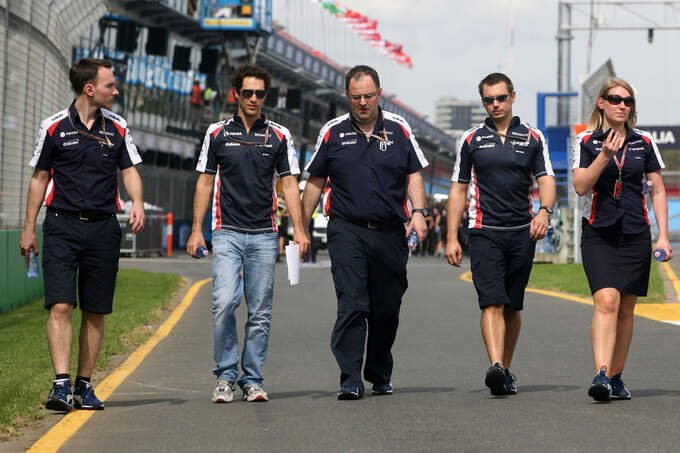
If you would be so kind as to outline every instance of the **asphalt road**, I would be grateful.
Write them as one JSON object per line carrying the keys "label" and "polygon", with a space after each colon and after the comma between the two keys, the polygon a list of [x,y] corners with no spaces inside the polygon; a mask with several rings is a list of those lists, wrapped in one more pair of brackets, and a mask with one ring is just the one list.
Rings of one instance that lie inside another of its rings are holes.
{"label": "asphalt road", "polygon": [[[328,262],[303,270],[300,286],[287,285],[285,264],[278,265],[269,355],[265,367],[265,387],[272,401],[265,403],[240,402],[240,390],[234,403],[217,405],[210,402],[214,383],[212,369],[211,286],[206,284],[172,332],[106,402],[106,410],[95,414],[63,447],[61,451],[177,451],[332,452],[517,451],[677,451],[680,440],[680,363],[678,359],[679,327],[636,317],[636,329],[624,379],[634,399],[598,405],[585,395],[593,375],[589,336],[591,306],[527,292],[521,336],[512,369],[518,375],[519,396],[492,398],[483,384],[483,375],[488,365],[479,330],[479,314],[473,285],[458,278],[466,269],[454,269],[437,258],[412,258],[408,268],[410,285],[401,310],[401,324],[395,347],[394,394],[390,396],[367,396],[361,401],[337,401],[338,371],[328,345],[336,308]],[[210,276],[209,260],[172,259],[122,259],[122,267],[181,273],[195,280]],[[239,337],[243,337],[245,302],[239,309]]]}

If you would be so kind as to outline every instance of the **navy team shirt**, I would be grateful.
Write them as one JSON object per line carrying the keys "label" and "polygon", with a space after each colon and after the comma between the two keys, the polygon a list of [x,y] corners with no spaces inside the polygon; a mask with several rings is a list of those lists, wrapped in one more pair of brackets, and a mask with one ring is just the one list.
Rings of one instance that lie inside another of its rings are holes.
{"label": "navy team shirt", "polygon": [[506,134],[505,143],[502,143],[495,126],[489,117],[483,123],[462,134],[451,181],[468,185],[468,193],[470,200],[468,227],[476,229],[514,230],[529,227],[533,214],[531,193],[532,183],[531,174],[536,178],[548,175],[554,176],[545,140],[540,130],[531,127],[515,116],[511,121]]}
{"label": "navy team shirt", "polygon": [[[98,109],[93,125],[89,130],[81,123],[74,101],[69,108],[55,114],[41,123],[34,153],[29,166],[50,172],[50,180],[46,189],[45,204],[50,207],[71,211],[82,211],[100,213],[114,213],[121,208],[118,187],[118,169],[126,169],[142,161],[128,129],[126,121],[120,116],[106,109]],[[111,142],[111,146],[89,137],[79,134],[79,130]]]}
{"label": "navy team shirt", "polygon": [[[620,199],[616,200],[613,196],[614,188],[619,172],[614,159],[610,159],[594,186],[589,192],[582,197],[584,201],[583,217],[595,228],[602,228],[610,226],[622,221],[622,234],[638,234],[647,230],[650,223],[645,198],[642,192],[645,173],[655,172],[665,167],[657,146],[650,133],[638,129],[630,128],[626,124],[626,136],[622,148],[615,154],[620,163],[624,149],[627,145],[626,155],[622,170],[622,190]],[[600,127],[597,131],[588,130],[578,135],[573,151],[573,168],[588,168],[600,152],[605,137]]]}
{"label": "navy team shirt", "polygon": [[305,169],[313,176],[328,179],[323,195],[323,211],[326,216],[335,216],[348,221],[365,222],[406,222],[409,216],[407,204],[406,177],[429,165],[419,146],[409,125],[401,116],[380,109],[378,120],[372,134],[388,140],[382,141],[372,136],[368,141],[349,113],[329,121],[320,131],[314,154]]}
{"label": "navy team shirt", "polygon": [[287,128],[261,117],[254,124],[248,134],[241,118],[236,114],[233,118],[210,125],[206,133],[196,169],[199,173],[216,174],[214,185],[212,208],[212,230],[227,229],[248,233],[261,233],[278,231],[277,216],[276,176],[296,175],[300,173],[295,150],[290,132]]}

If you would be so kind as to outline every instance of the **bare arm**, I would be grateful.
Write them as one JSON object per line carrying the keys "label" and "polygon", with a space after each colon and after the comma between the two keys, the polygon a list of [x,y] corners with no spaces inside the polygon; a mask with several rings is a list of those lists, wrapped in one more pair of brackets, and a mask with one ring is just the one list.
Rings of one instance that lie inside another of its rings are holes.
{"label": "bare arm", "polygon": [[25,220],[22,233],[20,239],[20,252],[25,258],[27,266],[29,264],[30,254],[31,248],[37,256],[39,253],[37,238],[35,231],[35,226],[38,213],[42,204],[50,177],[49,171],[43,170],[36,168],[30,181],[27,199]]}
{"label": "bare arm", "polygon": [[188,254],[195,258],[199,258],[196,254],[196,248],[200,246],[206,246],[203,236],[202,227],[205,215],[210,203],[210,199],[214,182],[215,174],[201,173],[197,180],[193,206],[193,212],[192,231],[187,243],[186,249]]}
{"label": "bare arm", "polygon": [[449,199],[447,203],[447,227],[446,250],[446,257],[449,264],[456,266],[460,266],[462,258],[462,249],[458,241],[458,231],[459,225],[465,205],[468,184],[454,182],[450,188]]}
{"label": "bare arm", "polygon": [[[545,175],[538,178],[537,181],[539,188],[539,198],[540,206],[547,206],[552,208],[554,204],[556,195],[556,186],[554,176],[549,175]],[[534,240],[539,240],[544,238],[547,234],[549,226],[548,223],[550,215],[547,211],[540,209],[533,218],[530,225],[530,237]]]}
{"label": "bare arm", "polygon": [[663,249],[666,253],[666,262],[672,258],[672,249],[670,245],[668,231],[668,214],[667,197],[660,170],[652,173],[646,173],[647,179],[653,181],[653,189],[650,195],[652,203],[654,214],[658,228],[659,234],[655,249]]}
{"label": "bare arm", "polygon": [[307,233],[307,228],[304,226],[302,218],[302,211],[298,186],[296,177],[292,175],[287,175],[282,178],[282,191],[290,217],[293,223],[294,233],[293,237],[294,243],[299,244],[299,253],[301,259],[308,252],[310,245],[310,240]]}
{"label": "bare arm", "polygon": [[[418,171],[407,175],[407,194],[409,199],[410,199],[414,209],[423,209],[425,206],[425,190],[421,172]],[[425,239],[428,233],[428,229],[425,217],[417,213],[413,215],[406,231],[406,236],[408,237],[413,229],[415,229],[418,236],[419,242]]]}
{"label": "bare arm", "polygon": [[132,207],[130,211],[130,216],[129,220],[132,225],[132,233],[135,234],[143,229],[145,221],[144,206],[142,195],[142,183],[141,178],[135,167],[133,166],[120,171],[125,188],[132,201]]}
{"label": "bare arm", "polygon": [[310,219],[313,214],[314,210],[318,204],[324,186],[326,182],[325,178],[310,176],[305,187],[302,200],[303,217],[303,221],[305,224],[309,224]]}

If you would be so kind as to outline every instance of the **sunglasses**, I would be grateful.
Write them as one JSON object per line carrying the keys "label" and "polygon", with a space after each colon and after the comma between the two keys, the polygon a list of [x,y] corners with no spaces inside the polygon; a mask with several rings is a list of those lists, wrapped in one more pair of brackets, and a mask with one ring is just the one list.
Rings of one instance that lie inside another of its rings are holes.
{"label": "sunglasses", "polygon": [[497,96],[493,97],[494,96],[483,97],[482,99],[485,104],[492,104],[495,102],[493,101],[498,101],[500,103],[505,102],[508,98],[511,95],[507,94]]}
{"label": "sunglasses", "polygon": [[635,103],[635,99],[631,96],[624,98],[618,95],[606,95],[601,98],[609,103],[616,106],[618,105],[623,101],[626,107],[632,107]]}
{"label": "sunglasses", "polygon": [[367,101],[369,101],[373,99],[378,94],[376,91],[375,93],[371,93],[362,95],[348,95],[351,100],[355,102],[360,102],[363,98]]}
{"label": "sunglasses", "polygon": [[249,99],[255,94],[258,99],[264,99],[267,93],[266,90],[258,90],[246,89],[242,89],[240,92],[241,97],[246,98],[244,99]]}

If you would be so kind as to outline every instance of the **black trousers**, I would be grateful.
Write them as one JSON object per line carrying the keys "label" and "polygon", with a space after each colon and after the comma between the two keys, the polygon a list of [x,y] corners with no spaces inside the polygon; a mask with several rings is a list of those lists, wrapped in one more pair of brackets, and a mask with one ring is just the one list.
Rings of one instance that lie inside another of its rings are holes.
{"label": "black trousers", "polygon": [[331,348],[341,371],[340,382],[342,386],[357,386],[362,394],[364,389],[361,373],[365,344],[366,348],[365,379],[374,384],[386,384],[390,382],[393,366],[391,350],[395,340],[399,321],[399,312],[402,298],[407,288],[406,266],[408,258],[408,250],[403,226],[383,229],[371,229],[331,218],[327,230],[329,252],[338,305],[337,319],[331,337]]}

